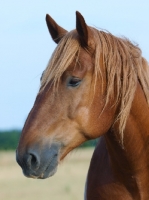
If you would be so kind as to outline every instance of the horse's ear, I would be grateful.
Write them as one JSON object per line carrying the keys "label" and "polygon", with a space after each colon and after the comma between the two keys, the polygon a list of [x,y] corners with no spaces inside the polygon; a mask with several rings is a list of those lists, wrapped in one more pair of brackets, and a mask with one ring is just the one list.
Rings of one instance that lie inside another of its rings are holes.
{"label": "horse's ear", "polygon": [[82,46],[88,46],[88,28],[86,23],[82,15],[77,11],[76,12],[76,29],[78,33],[80,42]]}
{"label": "horse's ear", "polygon": [[47,14],[46,17],[46,21],[48,28],[50,34],[53,40],[58,44],[61,39],[67,32],[66,30],[61,27]]}

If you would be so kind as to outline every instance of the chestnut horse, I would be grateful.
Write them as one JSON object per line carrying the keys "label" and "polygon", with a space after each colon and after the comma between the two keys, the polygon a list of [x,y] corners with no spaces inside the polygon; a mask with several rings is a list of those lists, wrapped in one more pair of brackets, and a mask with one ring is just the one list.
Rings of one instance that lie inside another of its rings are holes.
{"label": "chestnut horse", "polygon": [[141,56],[141,51],[137,45],[131,43],[128,39],[116,37],[108,32],[96,29],[87,25],[82,15],[76,11],[76,29],[70,32],[62,28],[47,14],[46,20],[49,31],[54,41],[58,44],[51,58],[47,67],[42,74],[40,89],[32,109],[29,114],[24,126],[16,154],[17,161],[22,168],[25,176],[33,178],[43,179],[52,176],[55,172],[60,161],[73,149],[88,140],[101,137],[92,157],[86,183],[85,195],[85,199],[90,200],[149,200],[149,99],[149,75],[148,62]]}

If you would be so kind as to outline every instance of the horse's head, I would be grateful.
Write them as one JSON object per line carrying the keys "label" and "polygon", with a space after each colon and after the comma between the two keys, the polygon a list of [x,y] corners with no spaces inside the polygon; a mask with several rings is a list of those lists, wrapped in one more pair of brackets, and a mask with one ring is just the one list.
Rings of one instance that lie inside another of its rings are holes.
{"label": "horse's head", "polygon": [[92,28],[87,26],[81,14],[77,12],[76,15],[76,30],[71,31],[69,33],[62,28],[48,15],[47,15],[46,19],[49,31],[53,39],[58,45],[50,60],[50,61],[41,78],[41,86],[33,107],[29,114],[24,126],[17,151],[17,161],[22,168],[25,175],[29,177],[38,178],[47,178],[55,173],[58,163],[73,149],[87,140],[96,138],[105,133],[110,127],[112,123],[115,110],[114,107],[109,106],[109,110],[105,100],[106,76],[103,69],[103,61],[101,55],[99,62],[99,71],[95,70],[94,66],[97,62],[95,51],[96,42],[95,42]]}

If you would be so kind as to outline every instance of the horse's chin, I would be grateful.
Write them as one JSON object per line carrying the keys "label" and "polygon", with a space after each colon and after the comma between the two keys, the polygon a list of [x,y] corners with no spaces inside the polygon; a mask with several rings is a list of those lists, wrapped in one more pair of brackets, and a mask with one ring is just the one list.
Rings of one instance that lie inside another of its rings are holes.
{"label": "horse's chin", "polygon": [[57,171],[57,167],[55,167],[52,171],[48,172],[46,171],[41,174],[38,178],[39,179],[45,179],[50,177],[54,175]]}

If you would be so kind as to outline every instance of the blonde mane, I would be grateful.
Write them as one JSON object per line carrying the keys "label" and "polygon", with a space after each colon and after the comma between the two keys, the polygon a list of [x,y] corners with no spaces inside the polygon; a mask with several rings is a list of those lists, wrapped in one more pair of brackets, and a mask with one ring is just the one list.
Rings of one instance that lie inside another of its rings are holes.
{"label": "blonde mane", "polygon": [[[149,73],[148,64],[146,60],[142,56],[141,50],[139,49],[137,45],[132,44],[128,39],[116,37],[109,33],[103,31],[99,31],[95,29],[90,27],[90,29],[92,32],[96,46],[95,49],[95,58],[94,73],[96,81],[98,76],[102,76],[99,64],[100,56],[102,56],[106,77],[107,84],[106,93],[106,104],[114,97],[116,101],[120,106],[119,113],[115,121],[119,120],[119,131],[123,142],[123,133],[130,110],[138,82],[138,80],[142,87],[148,103],[149,105]],[[77,55],[79,56],[79,52],[81,47],[78,41],[74,36],[74,32],[70,32],[65,35],[56,48],[44,73],[41,82],[41,86],[40,93],[45,88],[50,81],[53,81],[54,84],[58,82],[64,72],[70,65]]]}

